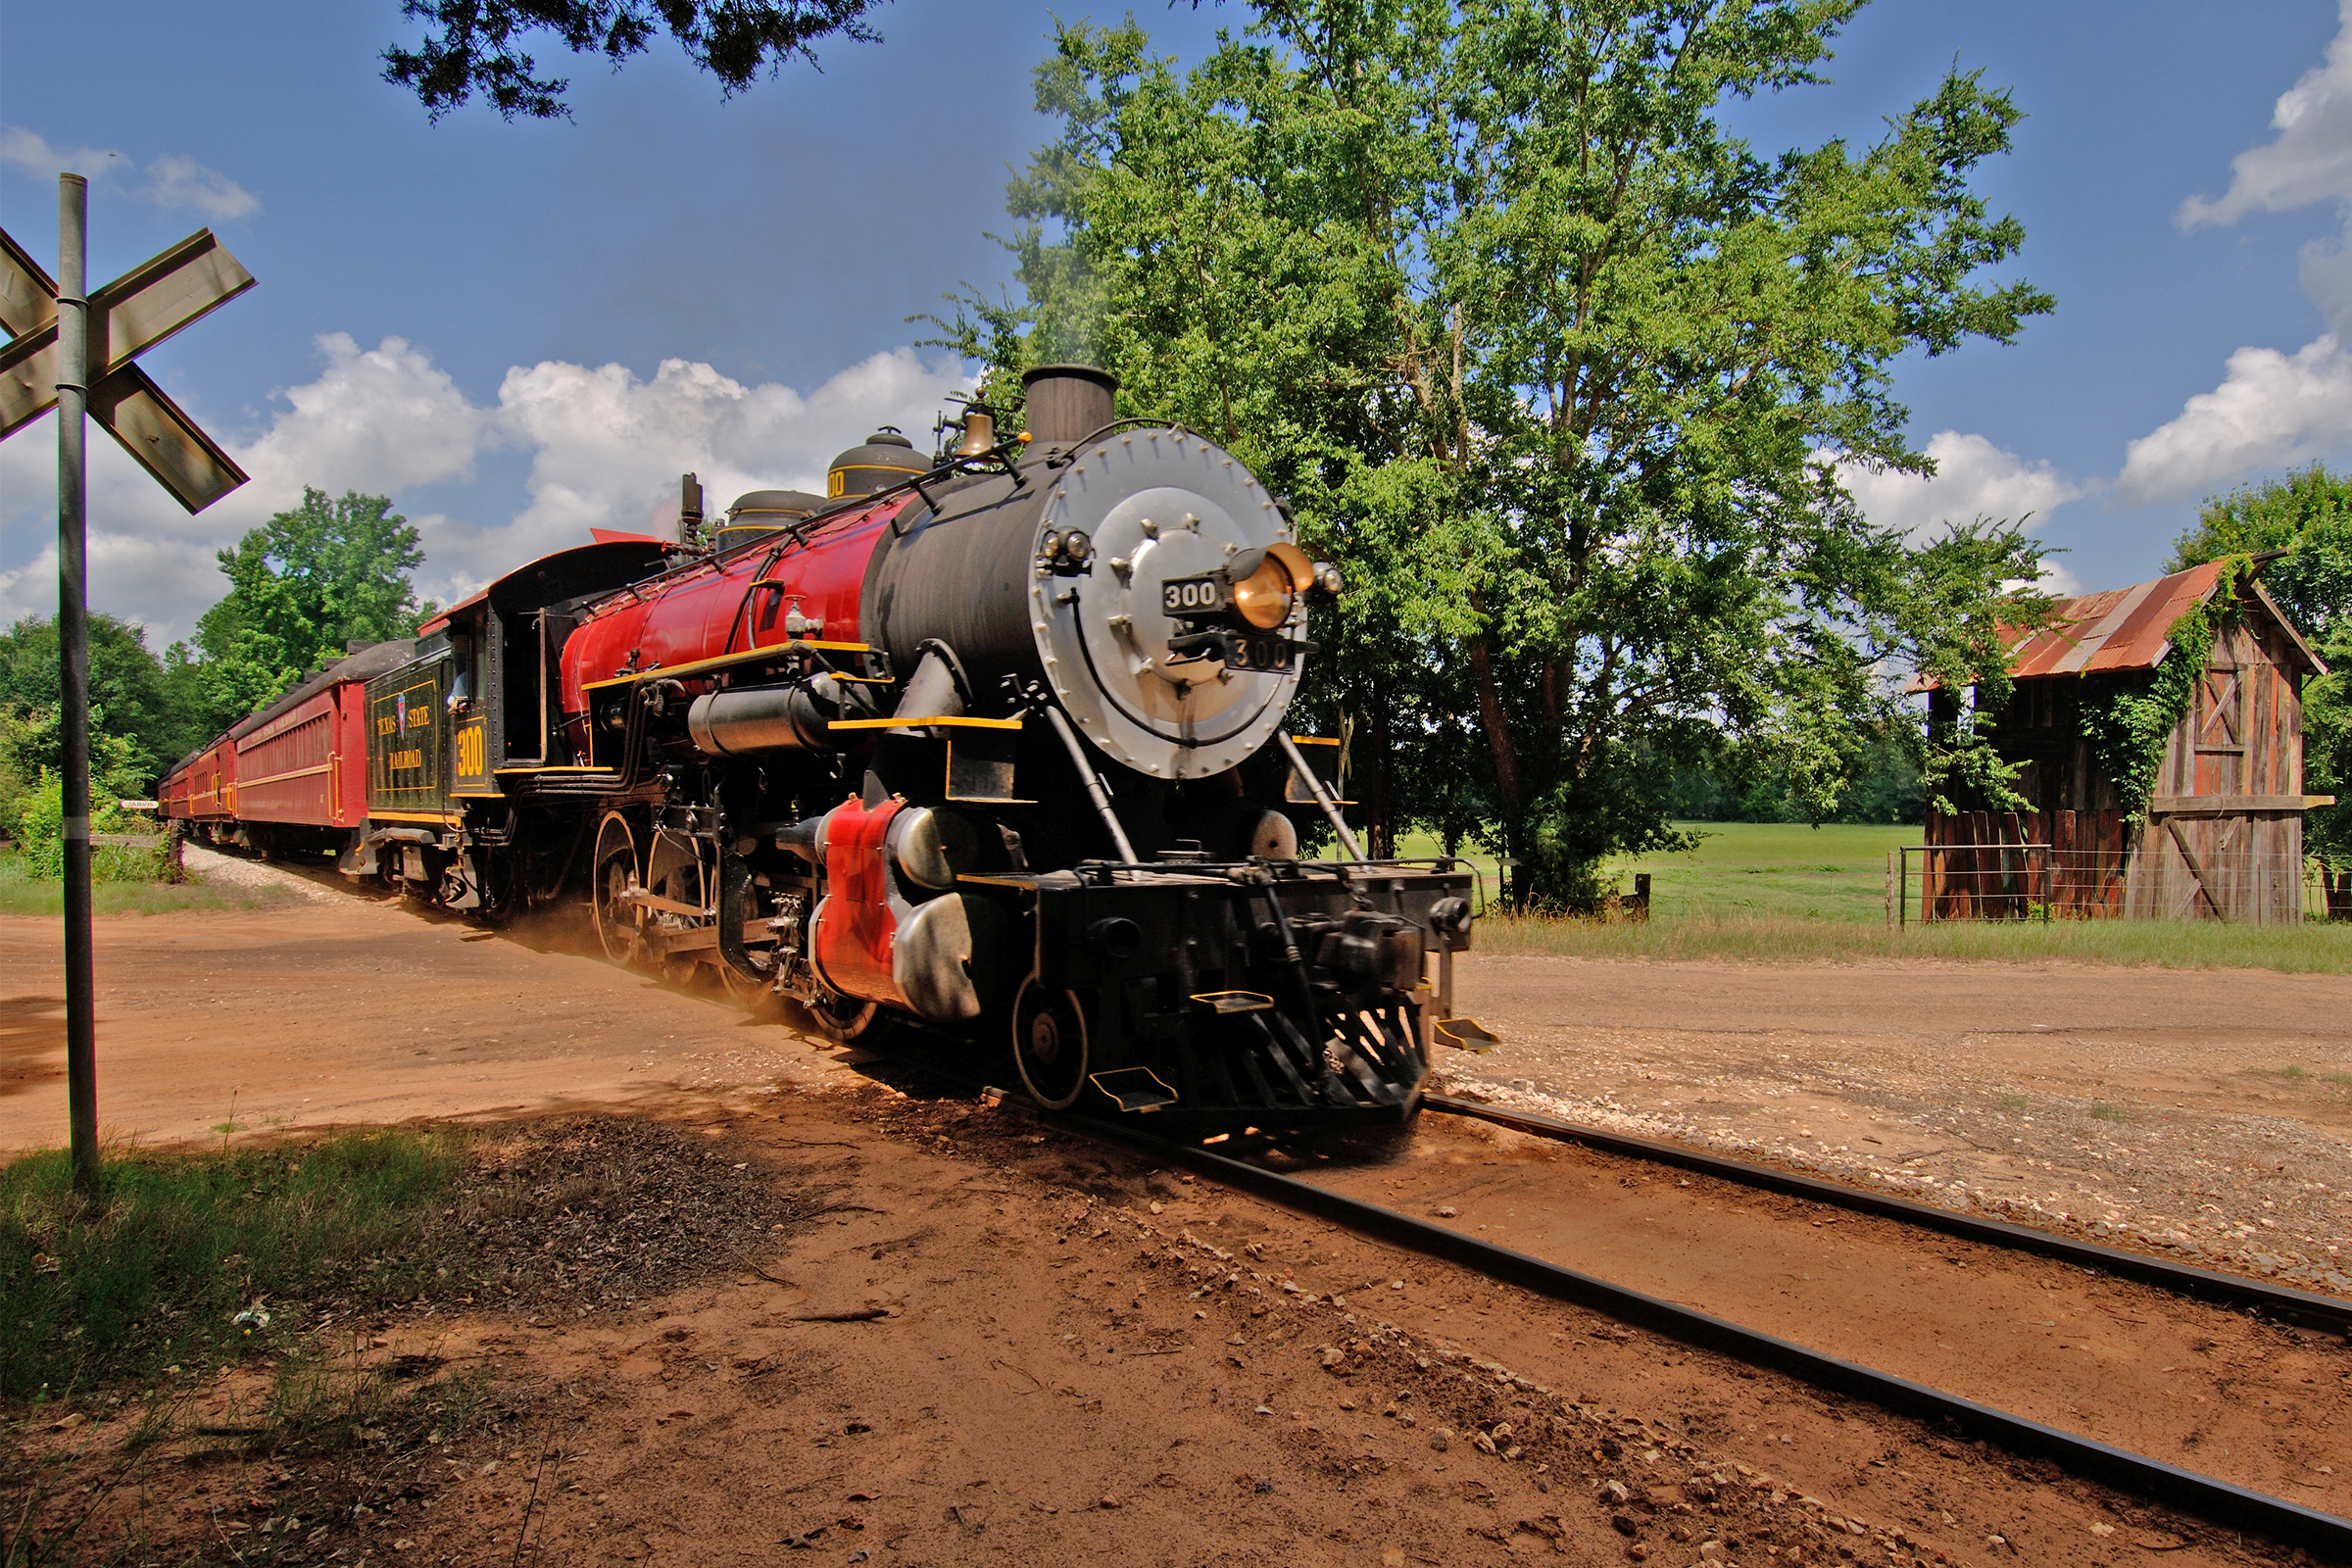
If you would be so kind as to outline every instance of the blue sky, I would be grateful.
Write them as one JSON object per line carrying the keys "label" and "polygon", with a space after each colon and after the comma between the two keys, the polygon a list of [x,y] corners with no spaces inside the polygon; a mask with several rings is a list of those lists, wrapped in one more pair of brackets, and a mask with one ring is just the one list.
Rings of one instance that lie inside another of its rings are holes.
{"label": "blue sky", "polygon": [[[207,222],[261,279],[260,287],[145,358],[159,380],[247,464],[257,482],[188,519],[103,438],[92,443],[94,603],[177,637],[221,588],[210,552],[315,484],[391,493],[425,533],[424,591],[446,598],[592,525],[641,525],[674,503],[675,474],[695,467],[715,495],[808,481],[878,419],[922,429],[962,375],[907,320],[962,282],[1000,282],[1003,181],[1051,127],[1031,112],[1029,78],[1054,13],[1028,0],[898,0],[877,10],[881,45],[835,44],[728,103],[663,40],[615,76],[594,60],[567,61],[576,122],[508,125],[477,106],[430,126],[412,96],[379,80],[378,51],[405,31],[396,0],[0,3],[0,221],[37,256],[54,256],[56,170],[91,173],[92,279],[101,281]],[[2031,512],[2071,582],[2102,588],[2151,574],[2204,494],[2352,450],[2351,298],[2343,230],[2352,197],[2352,50],[2345,14],[2321,0],[2215,4],[1879,0],[1841,39],[1831,84],[1733,108],[1730,119],[1764,150],[1874,135],[1955,61],[2013,90],[2030,119],[1979,188],[2030,235],[2017,270],[2059,296],[2018,344],[1905,362],[1896,382],[1939,477],[1851,476],[1873,515],[1904,525]],[[0,446],[0,619],[54,609],[54,446],[46,420]],[[1135,8],[1170,52],[1196,58],[1238,7]]]}

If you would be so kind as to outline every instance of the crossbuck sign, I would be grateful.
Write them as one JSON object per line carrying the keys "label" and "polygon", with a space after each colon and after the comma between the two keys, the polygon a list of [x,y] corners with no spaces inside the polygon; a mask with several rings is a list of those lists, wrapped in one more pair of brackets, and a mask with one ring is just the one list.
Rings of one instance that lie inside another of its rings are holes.
{"label": "crossbuck sign", "polygon": [[[245,472],[133,362],[133,358],[255,284],[255,279],[209,230],[201,230],[90,295],[88,338],[89,415],[193,514],[247,480]],[[56,406],[59,376],[58,285],[4,230],[0,230],[0,324],[13,338],[0,352],[0,438],[5,438]]]}

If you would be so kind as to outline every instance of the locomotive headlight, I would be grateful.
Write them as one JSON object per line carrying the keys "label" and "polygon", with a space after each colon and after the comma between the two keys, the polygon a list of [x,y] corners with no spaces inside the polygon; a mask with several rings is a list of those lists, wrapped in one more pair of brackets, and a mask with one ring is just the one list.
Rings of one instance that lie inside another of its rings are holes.
{"label": "locomotive headlight", "polygon": [[1260,630],[1272,630],[1284,624],[1291,617],[1295,597],[1317,583],[1317,568],[1298,547],[1280,542],[1266,548],[1253,563],[1246,556],[1237,558],[1231,567],[1233,612],[1247,624]]}
{"label": "locomotive headlight", "polygon": [[1290,575],[1280,563],[1269,558],[1248,575],[1237,579],[1232,588],[1233,611],[1248,624],[1262,630],[1270,630],[1283,624],[1291,615],[1292,596]]}

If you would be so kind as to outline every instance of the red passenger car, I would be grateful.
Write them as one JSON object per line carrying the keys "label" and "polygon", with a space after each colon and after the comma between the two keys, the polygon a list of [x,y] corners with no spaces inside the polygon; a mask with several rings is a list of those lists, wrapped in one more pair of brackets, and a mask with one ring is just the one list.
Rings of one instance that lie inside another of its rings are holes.
{"label": "red passenger car", "polygon": [[158,793],[162,815],[201,824],[206,837],[262,850],[340,850],[367,821],[366,682],[408,659],[414,644],[404,640],[366,647],[310,678],[237,725],[168,775]]}

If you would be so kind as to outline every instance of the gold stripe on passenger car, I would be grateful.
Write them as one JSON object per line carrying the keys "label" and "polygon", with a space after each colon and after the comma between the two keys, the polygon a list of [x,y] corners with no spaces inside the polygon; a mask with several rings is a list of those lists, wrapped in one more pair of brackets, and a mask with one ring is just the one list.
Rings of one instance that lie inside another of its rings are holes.
{"label": "gold stripe on passenger car", "polygon": [[659,666],[583,684],[582,691],[592,691],[659,676],[677,677],[739,663],[781,657],[798,647],[828,652],[867,653],[872,651],[869,644],[796,639],[788,642],[665,667]]}
{"label": "gold stripe on passenger car", "polygon": [[330,762],[250,779],[240,780],[240,787],[249,789],[254,787],[285,780],[330,772],[335,764]]}
{"label": "gold stripe on passenger car", "polygon": [[934,716],[901,716],[830,721],[827,728],[837,730],[945,726],[982,728],[1019,731],[1022,727],[1021,719],[1013,718],[997,718],[938,715]]}

